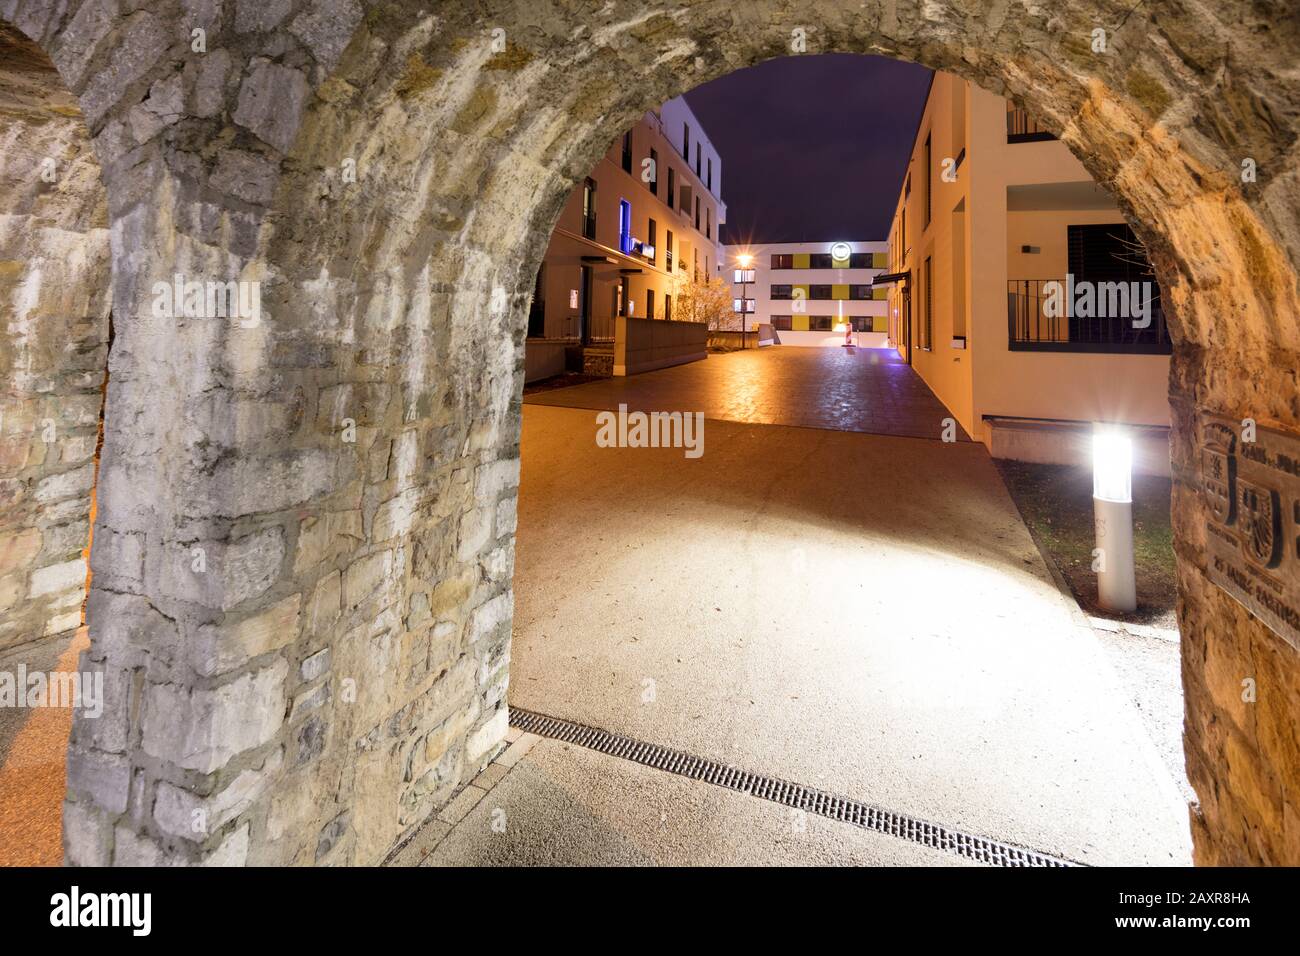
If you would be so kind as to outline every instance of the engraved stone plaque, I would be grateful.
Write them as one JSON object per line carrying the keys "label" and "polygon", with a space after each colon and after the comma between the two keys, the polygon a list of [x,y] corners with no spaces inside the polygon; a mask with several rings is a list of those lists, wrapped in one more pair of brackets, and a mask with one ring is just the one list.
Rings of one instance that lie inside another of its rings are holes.
{"label": "engraved stone plaque", "polygon": [[1291,644],[1300,648],[1300,436],[1262,427],[1254,428],[1253,442],[1240,421],[1203,412],[1200,423],[1201,490],[1211,517],[1207,526],[1209,578]]}

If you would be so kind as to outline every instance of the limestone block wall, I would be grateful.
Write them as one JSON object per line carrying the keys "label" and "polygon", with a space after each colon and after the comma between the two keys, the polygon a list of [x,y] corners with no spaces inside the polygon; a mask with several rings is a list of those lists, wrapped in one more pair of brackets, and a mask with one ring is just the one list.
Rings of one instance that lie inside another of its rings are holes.
{"label": "limestone block wall", "polygon": [[109,278],[108,218],[105,192],[76,99],[64,89],[46,55],[14,29],[0,25],[0,650],[64,633],[80,626],[87,570],[84,552],[89,542],[91,493],[108,342]]}
{"label": "limestone block wall", "polygon": [[[666,0],[438,5],[392,0],[285,0],[278,2],[0,0],[0,17],[47,51],[88,126],[108,196],[113,328],[89,604],[90,666],[104,670],[108,709],[98,721],[77,717],[69,752],[65,837],[69,863],[375,863],[492,755],[504,737],[524,332],[535,272],[565,198],[616,136],[649,108],[712,78],[794,50],[886,53],[952,71],[1025,106],[1072,147],[1093,177],[1111,187],[1153,256],[1175,339],[1170,385],[1189,767],[1201,801],[1194,827],[1201,862],[1298,862],[1297,651],[1208,582],[1195,419],[1206,408],[1300,433],[1296,272],[1300,259],[1300,93],[1293,69],[1300,42],[1283,4],[1163,0],[1042,5],[757,0],[734,5]],[[184,280],[245,283],[260,296],[256,321],[159,306],[155,285]],[[1240,702],[1240,678],[1257,677],[1258,701]],[[93,306],[70,305],[68,315],[103,315]]]}

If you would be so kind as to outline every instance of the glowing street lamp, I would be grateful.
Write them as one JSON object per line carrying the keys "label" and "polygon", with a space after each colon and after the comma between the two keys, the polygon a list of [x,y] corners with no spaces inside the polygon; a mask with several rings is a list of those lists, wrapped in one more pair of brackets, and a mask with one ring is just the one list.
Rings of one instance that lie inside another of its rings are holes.
{"label": "glowing street lamp", "polygon": [[[746,320],[747,288],[748,282],[747,278],[742,278],[742,295],[740,301],[740,309],[742,325],[742,351],[746,346]],[[753,254],[748,253],[740,253],[737,257],[737,262],[741,268],[742,277],[746,276],[754,260]]]}
{"label": "glowing street lamp", "polygon": [[1093,436],[1094,504],[1096,543],[1094,566],[1097,572],[1099,604],[1113,611],[1132,612],[1137,608],[1133,539],[1131,482],[1132,468],[1132,438],[1115,424],[1095,423]]}

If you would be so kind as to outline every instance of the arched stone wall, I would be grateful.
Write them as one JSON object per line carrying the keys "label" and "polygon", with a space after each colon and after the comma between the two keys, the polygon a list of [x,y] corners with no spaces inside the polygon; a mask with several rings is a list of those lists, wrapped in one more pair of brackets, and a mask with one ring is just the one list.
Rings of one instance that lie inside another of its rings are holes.
{"label": "arched stone wall", "polygon": [[[90,600],[91,658],[107,670],[111,712],[74,729],[65,830],[72,862],[373,862],[489,758],[503,736],[523,334],[532,277],[564,195],[638,112],[719,75],[789,51],[793,30],[804,30],[807,52],[872,52],[918,60],[1019,100],[1057,131],[1133,216],[1161,274],[1177,344],[1171,388],[1189,767],[1204,808],[1194,827],[1201,862],[1300,861],[1300,827],[1285,788],[1300,768],[1292,705],[1300,680],[1298,653],[1209,583],[1196,451],[1198,409],[1299,428],[1297,271],[1296,28],[1283,3],[1058,4],[1059,9],[979,3],[692,2],[524,3],[471,7],[327,0],[159,3],[113,18],[99,2],[0,3],[0,13],[44,45],[80,100],[105,171],[112,217],[115,342]],[[153,284],[173,276],[261,282],[264,315],[258,325],[154,315]],[[1242,678],[1256,678],[1258,702],[1240,701]],[[1239,176],[1245,159],[1259,168],[1253,184]],[[1091,48],[1097,28],[1107,32],[1105,53]]]}

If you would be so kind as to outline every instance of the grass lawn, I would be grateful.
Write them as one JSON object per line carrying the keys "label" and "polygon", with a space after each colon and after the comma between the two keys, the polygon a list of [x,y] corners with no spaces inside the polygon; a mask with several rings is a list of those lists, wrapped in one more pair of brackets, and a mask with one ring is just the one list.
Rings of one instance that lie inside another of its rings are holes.
{"label": "grass lawn", "polygon": [[1091,470],[1085,467],[1037,464],[1004,460],[994,460],[1022,516],[1043,551],[1061,572],[1082,609],[1090,615],[1175,629],[1176,582],[1170,511],[1171,479],[1133,474],[1134,542],[1138,607],[1134,614],[1124,615],[1098,607],[1096,577],[1092,569],[1092,551],[1095,546]]}

